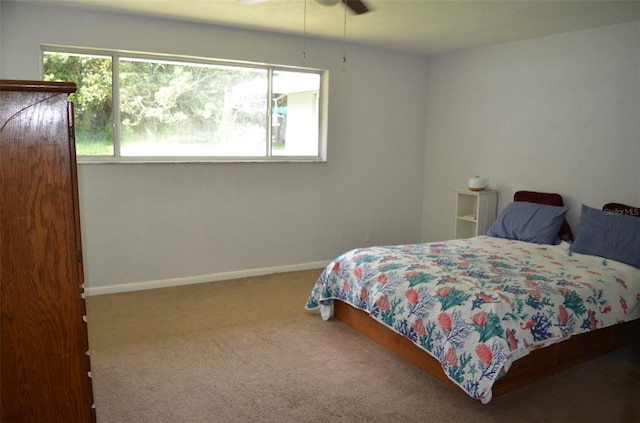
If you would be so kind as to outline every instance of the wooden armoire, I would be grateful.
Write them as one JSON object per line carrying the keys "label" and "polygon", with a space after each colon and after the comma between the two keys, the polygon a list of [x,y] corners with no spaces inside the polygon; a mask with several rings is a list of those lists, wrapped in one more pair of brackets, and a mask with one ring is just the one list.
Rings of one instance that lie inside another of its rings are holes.
{"label": "wooden armoire", "polygon": [[53,422],[76,423],[95,422],[83,286],[83,276],[74,132],[73,105],[68,102],[68,95],[77,89],[74,83],[58,83],[0,80],[0,361],[0,423]]}

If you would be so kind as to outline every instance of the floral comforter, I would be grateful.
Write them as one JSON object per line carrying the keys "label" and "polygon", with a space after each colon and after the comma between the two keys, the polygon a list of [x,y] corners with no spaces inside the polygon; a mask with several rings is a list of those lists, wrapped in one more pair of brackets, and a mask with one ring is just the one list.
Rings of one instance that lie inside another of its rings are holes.
{"label": "floral comforter", "polygon": [[481,236],[475,238],[434,243],[362,248],[346,252],[329,264],[315,285],[306,305],[306,309],[314,309],[335,299],[339,299],[367,312],[375,319],[411,340],[438,360],[449,378],[473,398],[488,403],[491,399],[491,389],[496,380],[509,369],[512,362],[534,350],[563,340],[572,335],[640,318],[640,270],[628,265],[594,256],[572,253],[566,244],[552,246]]}

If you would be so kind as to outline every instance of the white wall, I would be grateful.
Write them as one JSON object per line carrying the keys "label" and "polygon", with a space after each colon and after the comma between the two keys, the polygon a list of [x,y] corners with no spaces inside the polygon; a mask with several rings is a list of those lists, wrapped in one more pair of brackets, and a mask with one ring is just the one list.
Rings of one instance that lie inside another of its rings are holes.
{"label": "white wall", "polygon": [[[307,66],[330,69],[328,163],[204,164],[85,164],[79,166],[79,178],[86,281],[89,292],[108,292],[112,289],[127,289],[123,284],[140,288],[176,283],[203,281],[250,271],[285,270],[324,264],[341,252],[365,244],[365,231],[373,231],[375,243],[416,243],[420,238],[424,154],[426,61],[424,57],[348,45],[346,70],[342,70],[342,42],[307,40]],[[39,79],[39,47],[43,43],[181,54],[292,65],[301,65],[302,38],[147,18],[87,12],[72,9],[2,1],[1,6],[0,77],[14,79]]]}
{"label": "white wall", "polygon": [[427,78],[427,125],[422,238],[425,242],[453,238],[454,187],[466,187],[468,178],[478,175],[488,178],[491,186],[499,190],[499,211],[511,200],[515,191],[524,189],[560,193],[570,207],[569,221],[576,234],[581,203],[598,208],[607,202],[619,202],[640,205],[640,22],[636,22],[472,49],[433,57],[429,63]]}
{"label": "white wall", "polygon": [[[560,192],[572,208],[568,219],[576,232],[581,202],[597,208],[609,201],[640,204],[640,24],[636,22],[471,49],[427,58],[349,45],[347,71],[342,71],[342,43],[307,40],[307,66],[330,69],[329,162],[322,164],[213,164],[81,165],[79,171],[82,221],[87,287],[97,293],[119,284],[137,287],[200,281],[246,273],[319,265],[348,248],[364,245],[365,231],[373,230],[376,245],[449,239],[453,236],[454,187],[463,187],[470,176],[484,175],[499,192],[499,210],[504,207],[517,189]],[[39,78],[39,43],[50,43],[193,55],[299,65],[302,38],[161,20],[4,2],[0,3],[0,77],[24,79]]]}

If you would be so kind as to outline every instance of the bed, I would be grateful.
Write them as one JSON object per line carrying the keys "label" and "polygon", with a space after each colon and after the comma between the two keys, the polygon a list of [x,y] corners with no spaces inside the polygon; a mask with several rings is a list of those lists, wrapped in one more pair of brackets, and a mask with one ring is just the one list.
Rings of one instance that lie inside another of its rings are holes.
{"label": "bed", "polygon": [[565,220],[566,210],[559,195],[521,191],[499,216],[487,235],[443,242],[358,248],[340,255],[327,266],[313,288],[305,307],[310,310],[319,308],[325,321],[333,316],[476,400],[486,404],[493,398],[640,338],[640,218],[640,209],[611,202],[600,210],[583,205],[576,240]]}

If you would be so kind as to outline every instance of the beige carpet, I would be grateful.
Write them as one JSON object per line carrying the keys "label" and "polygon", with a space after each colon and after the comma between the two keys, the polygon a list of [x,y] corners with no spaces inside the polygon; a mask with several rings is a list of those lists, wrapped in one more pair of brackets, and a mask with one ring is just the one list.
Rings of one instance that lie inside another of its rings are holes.
{"label": "beige carpet", "polygon": [[626,347],[483,405],[448,387],[337,321],[323,322],[317,312],[306,312],[303,307],[320,270],[314,270],[219,282],[86,298],[94,392],[98,423],[233,422],[640,422],[640,345]]}

